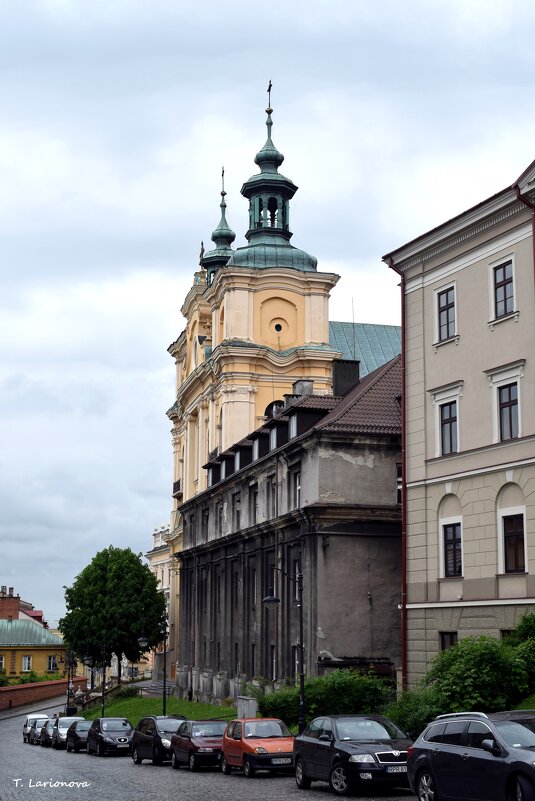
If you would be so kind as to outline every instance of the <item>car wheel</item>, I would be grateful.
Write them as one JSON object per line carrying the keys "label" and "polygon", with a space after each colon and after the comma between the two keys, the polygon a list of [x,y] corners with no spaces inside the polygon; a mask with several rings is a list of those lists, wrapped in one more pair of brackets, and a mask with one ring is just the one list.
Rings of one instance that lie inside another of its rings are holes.
{"label": "car wheel", "polygon": [[311,785],[311,780],[306,776],[303,763],[301,759],[297,759],[295,767],[295,776],[297,787],[300,789],[309,789]]}
{"label": "car wheel", "polygon": [[346,768],[341,763],[332,767],[329,777],[329,784],[332,790],[335,794],[340,796],[347,795],[350,790],[350,783],[348,779]]}
{"label": "car wheel", "polygon": [[517,776],[514,786],[514,791],[512,797],[512,801],[534,801],[535,797],[535,792],[533,784],[527,777],[521,776]]}
{"label": "car wheel", "polygon": [[256,771],[249,757],[244,757],[243,770],[245,777],[250,778],[254,778]]}
{"label": "car wheel", "polygon": [[418,776],[416,784],[416,794],[419,801],[439,801],[439,795],[437,791],[434,776],[427,770],[423,770]]}
{"label": "car wheel", "polygon": [[100,742],[97,742],[96,749],[96,755],[99,757],[106,755],[103,747]]}
{"label": "car wheel", "polygon": [[194,754],[190,754],[188,763],[190,771],[194,772],[198,770],[198,762]]}
{"label": "car wheel", "polygon": [[180,764],[177,759],[176,756],[175,752],[173,750],[171,757],[171,764],[173,769],[178,769],[180,768]]}
{"label": "car wheel", "polygon": [[80,748],[79,746],[75,746],[74,745],[73,750],[75,753],[79,753]]}
{"label": "car wheel", "polygon": [[68,753],[72,750],[70,745],[67,741],[66,748],[66,749]]}
{"label": "car wheel", "polygon": [[226,775],[230,774],[231,770],[231,768],[228,764],[224,755],[223,755],[221,759],[221,769],[222,773]]}
{"label": "car wheel", "polygon": [[132,759],[134,763],[134,764],[138,765],[142,763],[142,759],[139,755],[136,747],[134,747],[132,753]]}

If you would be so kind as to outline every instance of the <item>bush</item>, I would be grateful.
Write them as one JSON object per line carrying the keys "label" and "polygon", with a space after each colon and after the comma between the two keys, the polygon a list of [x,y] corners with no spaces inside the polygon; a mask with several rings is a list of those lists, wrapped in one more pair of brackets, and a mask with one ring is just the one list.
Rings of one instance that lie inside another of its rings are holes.
{"label": "bush", "polygon": [[469,710],[493,711],[506,709],[519,701],[528,689],[528,673],[522,657],[515,648],[506,643],[489,636],[479,636],[466,638],[439,654],[435,658],[425,678],[425,682],[436,690],[440,705],[450,712]]}
{"label": "bush", "polygon": [[535,638],[529,638],[520,643],[514,650],[517,656],[522,662],[525,668],[527,677],[527,688],[529,695],[535,692]]}
{"label": "bush", "polygon": [[520,620],[516,628],[511,633],[507,639],[507,643],[513,645],[517,645],[529,639],[535,639],[535,614],[525,614]]}
{"label": "bush", "polygon": [[[321,714],[337,714],[375,713],[393,698],[394,691],[392,683],[371,673],[366,675],[350,670],[338,670],[326,676],[310,679],[305,682],[305,706],[307,721]],[[299,721],[299,687],[292,687],[281,691],[263,695],[259,700],[259,710],[262,715],[282,718],[290,727]]]}
{"label": "bush", "polygon": [[113,695],[113,700],[124,700],[140,696],[139,695],[139,687],[130,686],[121,689]]}
{"label": "bush", "polygon": [[439,695],[435,687],[423,686],[416,689],[404,692],[399,698],[384,709],[384,714],[395,722],[399,727],[408,732],[411,738],[415,738],[422,732],[426,725],[438,715],[449,711],[441,703]]}

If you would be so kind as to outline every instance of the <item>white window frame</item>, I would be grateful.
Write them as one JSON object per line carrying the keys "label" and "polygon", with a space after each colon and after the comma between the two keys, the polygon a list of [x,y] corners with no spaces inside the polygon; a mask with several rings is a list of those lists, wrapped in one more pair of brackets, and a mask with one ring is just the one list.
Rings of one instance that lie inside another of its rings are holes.
{"label": "white window frame", "polygon": [[[454,580],[459,580],[463,578],[464,572],[464,536],[463,521],[462,514],[450,517],[440,517],[438,521],[439,559],[439,577]],[[445,557],[444,527],[449,525],[460,524],[461,536],[461,576],[446,576],[445,569],[446,562]]]}
{"label": "white window frame", "polygon": [[[445,458],[461,451],[460,401],[463,396],[463,381],[461,380],[452,384],[434,389],[428,391],[433,400],[434,412],[435,442],[435,457],[439,457],[444,456]],[[441,442],[441,429],[440,406],[454,401],[457,403],[457,451],[447,454],[442,455]]]}
{"label": "white window frame", "polygon": [[32,668],[32,656],[30,655],[23,655],[22,658],[22,672],[31,672]]}
{"label": "white window frame", "polygon": [[[514,442],[522,437],[522,397],[521,386],[524,376],[525,358],[516,362],[510,364],[484,371],[487,376],[492,395],[491,403],[492,405],[492,442],[505,445],[510,442]],[[518,392],[518,437],[514,439],[502,441],[500,437],[499,394],[499,388],[512,383],[516,383]]]}
{"label": "white window frame", "polygon": [[4,670],[5,668],[5,657],[4,655],[0,655],[0,670]]}
{"label": "white window frame", "polygon": [[[519,576],[526,575],[529,571],[527,541],[526,518],[526,508],[524,504],[523,506],[500,508],[497,511],[498,554],[498,574],[510,576]],[[505,574],[505,560],[504,533],[503,518],[515,515],[522,515],[523,519],[524,543],[524,555],[525,573],[509,573]]]}
{"label": "white window frame", "polygon": [[[433,294],[434,312],[433,316],[434,332],[433,347],[436,348],[454,341],[457,343],[459,338],[457,292],[457,286],[455,280],[433,290]],[[454,332],[453,336],[440,341],[440,332],[438,295],[450,289],[454,289],[454,301],[455,319]]]}
{"label": "white window frame", "polygon": [[[519,315],[517,303],[517,291],[516,271],[515,254],[511,253],[494,260],[488,264],[488,286],[489,308],[489,315],[488,324],[491,331],[495,325],[504,321],[513,318],[517,320]],[[494,283],[495,268],[505,265],[509,260],[512,266],[513,288],[513,311],[503,316],[498,318],[496,314]]]}

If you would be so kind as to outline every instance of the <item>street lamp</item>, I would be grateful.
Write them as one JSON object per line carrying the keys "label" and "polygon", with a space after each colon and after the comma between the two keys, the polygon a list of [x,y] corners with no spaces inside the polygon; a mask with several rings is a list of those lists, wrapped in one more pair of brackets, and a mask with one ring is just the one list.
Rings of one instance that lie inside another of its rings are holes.
{"label": "street lamp", "polygon": [[[104,717],[105,703],[105,695],[106,655],[106,649],[105,642],[103,642],[101,648],[102,674],[101,697],[101,717]],[[91,666],[92,672],[92,681],[93,679],[93,673],[94,661],[92,655],[86,655],[83,659],[84,664],[88,667]]]}
{"label": "street lamp", "polygon": [[[299,612],[299,640],[298,644],[299,660],[299,706],[298,729],[300,735],[306,727],[305,718],[304,657],[304,627],[303,604],[303,574],[301,570],[301,563],[297,562],[297,568],[296,577],[294,578],[281,568],[277,567],[273,568],[280,572],[296,585],[297,593],[297,604]],[[263,604],[275,606],[280,603],[280,598],[274,594],[263,597]]]}
{"label": "street lamp", "polygon": [[[166,717],[167,709],[167,663],[166,659],[168,631],[167,624],[167,620],[165,620],[163,624],[163,685],[162,710],[162,714]],[[139,648],[146,649],[149,643],[149,640],[143,632],[138,639]]]}

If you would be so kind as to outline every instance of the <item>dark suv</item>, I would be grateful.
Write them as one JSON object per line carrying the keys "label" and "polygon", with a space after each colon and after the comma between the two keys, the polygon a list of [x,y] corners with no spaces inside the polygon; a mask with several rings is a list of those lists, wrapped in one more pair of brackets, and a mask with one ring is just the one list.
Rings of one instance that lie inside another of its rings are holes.
{"label": "dark suv", "polygon": [[535,797],[535,710],[493,713],[467,712],[442,715],[430,723],[409,749],[408,762],[408,775],[411,786],[420,801],[450,801],[454,799],[461,801],[533,801]]}

